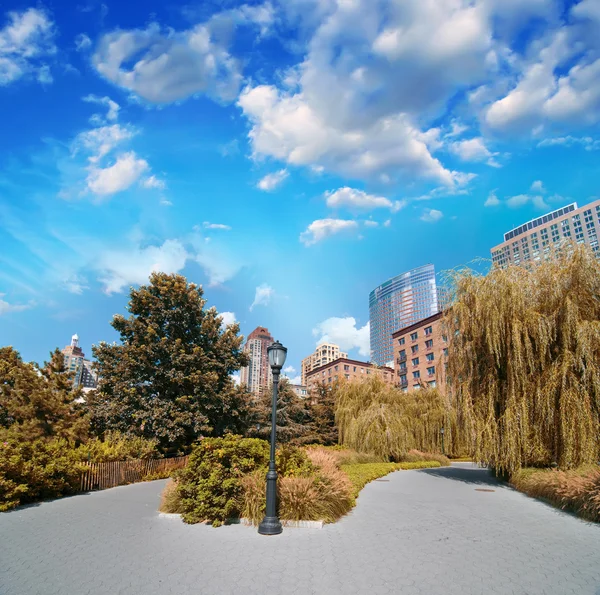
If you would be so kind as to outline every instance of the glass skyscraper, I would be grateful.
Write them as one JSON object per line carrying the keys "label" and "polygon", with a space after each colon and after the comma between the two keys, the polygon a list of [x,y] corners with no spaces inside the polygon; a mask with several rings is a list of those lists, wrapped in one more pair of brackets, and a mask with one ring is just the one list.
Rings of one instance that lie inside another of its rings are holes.
{"label": "glass skyscraper", "polygon": [[394,358],[392,333],[439,312],[442,307],[436,281],[434,265],[427,264],[396,276],[383,283],[371,292],[369,298],[370,324],[370,339],[371,361],[380,366],[389,364]]}

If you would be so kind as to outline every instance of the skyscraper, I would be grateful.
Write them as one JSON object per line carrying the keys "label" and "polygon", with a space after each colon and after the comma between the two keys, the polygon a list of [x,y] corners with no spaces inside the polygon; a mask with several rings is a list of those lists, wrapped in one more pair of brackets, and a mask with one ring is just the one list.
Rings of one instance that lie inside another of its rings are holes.
{"label": "skyscraper", "polygon": [[523,224],[504,234],[504,242],[491,249],[492,260],[495,265],[504,268],[511,264],[522,265],[528,267],[550,255],[551,247],[566,241],[588,244],[598,257],[600,253],[597,231],[600,227],[600,200],[597,200],[578,209],[577,203],[572,203]]}
{"label": "skyscraper", "polygon": [[330,343],[322,343],[316,348],[315,352],[302,360],[301,365],[301,379],[302,385],[306,385],[307,374],[316,368],[341,358],[347,358],[348,354],[340,351],[340,349],[338,345]]}
{"label": "skyscraper", "polygon": [[242,368],[240,378],[241,384],[245,384],[252,393],[257,394],[263,389],[269,386],[272,381],[272,374],[268,359],[267,349],[274,341],[267,328],[263,327],[258,327],[249,334],[243,350],[249,357],[250,361],[248,367]]}
{"label": "skyscraper", "polygon": [[371,292],[369,298],[370,324],[370,338],[371,360],[379,366],[388,365],[394,358],[392,333],[439,312],[442,308],[439,291],[436,282],[434,265],[427,264],[389,279]]}
{"label": "skyscraper", "polygon": [[97,377],[95,372],[92,368],[92,363],[85,359],[85,355],[79,345],[79,336],[76,334],[72,336],[71,344],[63,348],[62,352],[64,356],[65,368],[74,374],[73,386],[88,389],[96,388],[97,384]]}

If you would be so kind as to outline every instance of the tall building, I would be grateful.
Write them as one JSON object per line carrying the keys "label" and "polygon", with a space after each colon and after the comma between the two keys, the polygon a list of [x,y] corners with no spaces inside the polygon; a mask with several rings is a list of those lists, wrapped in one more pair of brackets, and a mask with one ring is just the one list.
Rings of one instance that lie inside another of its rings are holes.
{"label": "tall building", "polygon": [[247,367],[242,368],[240,378],[241,384],[245,384],[252,393],[257,394],[264,388],[268,387],[272,380],[272,374],[268,359],[267,349],[274,341],[267,328],[263,327],[258,327],[249,334],[243,350],[249,357],[250,361]]}
{"label": "tall building", "polygon": [[85,359],[85,355],[79,345],[79,336],[76,334],[72,336],[71,344],[63,348],[62,352],[64,356],[65,368],[74,374],[73,384],[74,388],[81,387],[84,389],[92,389],[97,387],[97,376],[92,367],[92,362]]}
{"label": "tall building", "polygon": [[317,348],[314,353],[303,359],[301,363],[301,381],[302,385],[306,385],[307,374],[311,372],[314,369],[340,358],[347,358],[347,353],[341,352],[339,346],[331,343],[322,343]]}
{"label": "tall building", "polygon": [[502,268],[512,264],[529,266],[533,263],[538,262],[543,258],[547,258],[553,245],[559,244],[563,240],[572,241],[589,245],[594,252],[598,254],[599,249],[597,231],[600,224],[600,200],[597,200],[578,209],[577,203],[573,203],[527,222],[504,234],[504,242],[491,249],[493,263]]}
{"label": "tall building", "polygon": [[385,282],[371,292],[369,298],[370,324],[370,338],[371,360],[379,366],[389,365],[394,359],[394,348],[392,334],[399,329],[406,327],[441,311],[443,307],[442,301],[443,293],[436,283],[435,269],[433,264],[427,264],[396,276]]}

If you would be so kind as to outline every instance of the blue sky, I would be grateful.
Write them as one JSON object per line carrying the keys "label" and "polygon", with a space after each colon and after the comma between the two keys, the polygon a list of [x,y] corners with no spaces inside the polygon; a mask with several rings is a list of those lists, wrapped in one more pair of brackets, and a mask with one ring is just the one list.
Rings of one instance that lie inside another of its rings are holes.
{"label": "blue sky", "polygon": [[93,343],[117,338],[109,323],[113,313],[124,313],[129,285],[144,283],[152,269],[179,272],[203,286],[208,303],[240,322],[243,334],[262,324],[289,348],[289,363],[297,372],[301,359],[323,338],[336,341],[354,357],[368,358],[368,293],[387,278],[430,261],[441,271],[486,256],[507,230],[533,217],[573,201],[583,204],[600,194],[600,4],[595,0],[562,3],[549,0],[294,0],[240,3],[226,0],[197,3],[83,1],[79,2],[3,2],[0,16],[0,344],[12,344],[26,359],[40,361],[77,331],[88,354]]}

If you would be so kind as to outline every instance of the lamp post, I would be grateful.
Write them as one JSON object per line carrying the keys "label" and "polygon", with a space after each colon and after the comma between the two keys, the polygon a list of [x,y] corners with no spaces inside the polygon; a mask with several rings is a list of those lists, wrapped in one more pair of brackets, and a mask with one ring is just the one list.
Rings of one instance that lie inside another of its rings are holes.
{"label": "lamp post", "polygon": [[269,362],[273,376],[273,390],[271,420],[271,432],[269,468],[266,477],[266,513],[258,528],[258,533],[264,535],[276,535],[282,533],[282,526],[277,515],[277,495],[276,491],[277,483],[277,475],[275,463],[276,421],[276,414],[278,391],[279,376],[286,359],[287,349],[277,341],[267,348]]}
{"label": "lamp post", "polygon": [[441,442],[442,450],[442,454],[445,455],[444,440],[444,427],[442,426],[440,431],[441,435]]}

